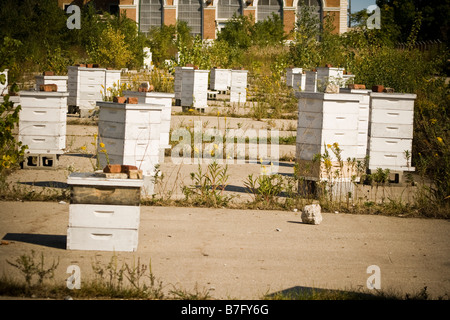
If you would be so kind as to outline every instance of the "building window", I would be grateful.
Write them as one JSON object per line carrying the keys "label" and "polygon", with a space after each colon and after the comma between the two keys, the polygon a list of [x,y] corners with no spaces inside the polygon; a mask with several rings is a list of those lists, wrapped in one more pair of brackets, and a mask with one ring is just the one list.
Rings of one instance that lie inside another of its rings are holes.
{"label": "building window", "polygon": [[272,13],[278,14],[280,17],[282,21],[283,17],[283,13],[282,2],[279,0],[260,0],[258,1],[257,10],[257,21],[263,21],[268,18],[271,17]]}
{"label": "building window", "polygon": [[198,35],[202,36],[202,7],[201,0],[179,0],[178,9],[178,20],[187,22],[187,23],[191,30],[191,34],[194,36]]}
{"label": "building window", "polygon": [[160,27],[162,24],[162,19],[163,9],[162,0],[141,0],[140,9],[139,16],[140,14],[140,31],[145,33],[149,32],[151,27]]}
{"label": "building window", "polygon": [[235,13],[236,15],[237,16],[242,15],[242,1],[240,0],[219,0],[217,10],[217,15],[218,19],[228,19],[232,18]]}
{"label": "building window", "polygon": [[119,5],[117,4],[110,4],[109,7],[109,13],[113,15],[119,15]]}
{"label": "building window", "polygon": [[304,6],[310,7],[311,12],[314,16],[318,17],[321,22],[322,18],[322,5],[321,0],[299,0],[297,10],[299,16],[301,13],[301,7]]}

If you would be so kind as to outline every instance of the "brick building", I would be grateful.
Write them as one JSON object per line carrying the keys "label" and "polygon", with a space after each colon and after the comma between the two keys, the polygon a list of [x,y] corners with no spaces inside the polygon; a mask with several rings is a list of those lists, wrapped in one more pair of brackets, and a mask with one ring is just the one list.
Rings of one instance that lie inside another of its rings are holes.
{"label": "brick building", "polygon": [[[301,5],[305,4],[313,7],[315,12],[322,18],[329,15],[334,17],[335,29],[337,33],[343,33],[347,31],[347,14],[348,0],[95,0],[97,9],[115,13],[122,12],[138,23],[140,31],[148,33],[149,27],[175,24],[177,20],[186,21],[191,28],[193,34],[200,35],[205,39],[215,39],[217,33],[234,14],[250,16],[256,21],[262,21],[273,13],[279,14],[283,21],[286,34],[293,29]],[[87,2],[87,0],[72,1],[68,0],[58,0],[59,5],[63,8],[71,3]]]}

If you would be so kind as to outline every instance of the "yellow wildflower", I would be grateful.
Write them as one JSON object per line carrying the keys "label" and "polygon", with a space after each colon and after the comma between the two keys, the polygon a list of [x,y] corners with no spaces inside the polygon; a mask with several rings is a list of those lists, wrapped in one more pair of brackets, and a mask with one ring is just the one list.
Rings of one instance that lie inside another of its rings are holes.
{"label": "yellow wildflower", "polygon": [[431,124],[435,124],[437,121],[438,120],[433,118],[431,119],[430,120]]}
{"label": "yellow wildflower", "polygon": [[84,151],[86,150],[86,146],[82,146],[80,149]]}
{"label": "yellow wildflower", "polygon": [[441,143],[443,143],[443,139],[441,137],[437,137],[437,140]]}
{"label": "yellow wildflower", "polygon": [[327,144],[327,148],[331,148],[331,145],[329,144]]}
{"label": "yellow wildflower", "polygon": [[218,149],[219,148],[217,144],[212,145],[214,146],[214,149]]}
{"label": "yellow wildflower", "polygon": [[105,144],[104,143],[100,143],[100,147],[103,148],[105,147]]}

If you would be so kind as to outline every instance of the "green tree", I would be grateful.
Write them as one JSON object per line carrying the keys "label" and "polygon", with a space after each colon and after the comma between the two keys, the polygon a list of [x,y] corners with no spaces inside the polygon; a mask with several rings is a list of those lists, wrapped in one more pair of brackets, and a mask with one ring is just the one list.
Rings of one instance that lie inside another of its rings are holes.
{"label": "green tree", "polygon": [[105,67],[120,68],[126,67],[132,57],[131,49],[125,40],[125,35],[119,30],[114,29],[111,25],[108,25],[102,32],[98,41],[94,44],[88,50],[89,57],[92,62],[97,63]]}
{"label": "green tree", "polygon": [[242,15],[238,17],[235,13],[232,18],[227,21],[224,28],[220,30],[217,35],[217,40],[227,42],[231,48],[232,47],[244,50],[249,48],[252,44],[252,30],[253,24],[250,18]]}
{"label": "green tree", "polygon": [[305,68],[313,68],[317,67],[320,59],[318,48],[321,29],[320,24],[320,19],[313,13],[312,8],[303,5],[300,10],[301,14],[298,17],[293,33],[293,40],[289,47],[293,66],[294,65]]}
{"label": "green tree", "polygon": [[283,22],[278,14],[272,13],[273,14],[266,19],[258,22],[252,27],[251,31],[251,35],[252,43],[259,46],[265,46],[272,45],[270,46],[281,45],[286,40],[287,36],[284,32]]}

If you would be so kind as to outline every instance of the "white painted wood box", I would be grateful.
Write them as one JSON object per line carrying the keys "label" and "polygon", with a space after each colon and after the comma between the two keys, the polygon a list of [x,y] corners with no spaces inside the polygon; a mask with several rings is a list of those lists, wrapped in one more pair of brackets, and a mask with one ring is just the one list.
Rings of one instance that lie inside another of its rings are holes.
{"label": "white painted wood box", "polygon": [[186,70],[192,70],[195,68],[191,67],[175,67],[174,84],[174,89],[175,99],[177,100],[181,100],[182,89],[182,85],[183,71]]}
{"label": "white painted wood box", "polygon": [[212,68],[210,71],[210,89],[216,91],[227,91],[231,85],[231,69]]}
{"label": "white painted wood box", "polygon": [[94,109],[97,101],[103,101],[102,91],[105,95],[105,68],[90,68],[74,66],[68,66],[68,92],[69,90],[68,105],[71,106],[78,107],[82,117],[88,116],[90,111]]}
{"label": "white painted wood box", "polygon": [[371,90],[367,89],[358,89],[340,88],[340,93],[349,94],[353,94],[360,95],[361,98],[359,106],[358,127],[358,148],[357,159],[364,159],[367,154],[368,135],[369,125],[369,114],[370,96]]}
{"label": "white painted wood box", "polygon": [[248,71],[246,70],[231,70],[231,77],[230,98],[230,102],[233,103],[235,102],[240,103],[245,103],[247,100],[247,83]]}
{"label": "white painted wood box", "polygon": [[109,88],[113,88],[114,86],[119,87],[121,83],[121,70],[117,70],[107,69],[105,71],[105,75],[104,86],[106,91]]}
{"label": "white painted wood box", "polygon": [[36,83],[35,88],[38,92],[40,90],[40,86],[42,85],[55,84],[57,87],[57,92],[67,92],[67,90],[68,76],[50,76],[39,75],[35,76],[35,81]]}
{"label": "white painted wood box", "polygon": [[406,153],[412,154],[413,123],[414,119],[414,103],[416,98],[416,94],[388,93],[378,93],[370,92],[369,135],[368,145],[369,167],[370,171],[378,168],[389,169],[393,171],[413,171],[415,168],[411,166],[411,158],[406,158]]}
{"label": "white painted wood box", "polygon": [[[67,250],[130,251],[137,251],[138,243],[138,235],[140,216],[140,204],[139,200],[140,190],[143,184],[143,179],[112,179],[96,177],[94,173],[72,173],[69,177],[67,182],[72,190],[71,204],[69,206],[69,221],[67,231]],[[117,201],[121,204],[108,204]]]}
{"label": "white painted wood box", "polygon": [[[325,146],[337,143],[342,151],[341,156],[343,159],[352,158],[356,158],[358,147],[358,124],[360,96],[352,94],[331,94],[304,92],[296,94],[299,99],[298,108],[299,112],[296,144],[297,154],[300,160],[312,160],[315,154],[323,154],[325,151]],[[336,160],[334,154],[329,150],[332,160]]]}
{"label": "white painted wood box", "polygon": [[[98,141],[97,146],[98,150],[100,167],[105,167],[108,163],[113,164],[133,165],[143,171],[143,175],[153,177],[155,173],[155,166],[161,162],[161,154],[164,150],[161,146],[161,120],[162,112],[166,107],[162,104],[154,104],[144,103],[132,104],[108,102],[96,102],[99,107]],[[145,186],[142,188],[143,192],[153,191],[153,185],[147,185],[153,183],[152,179],[145,179]],[[152,194],[142,194],[146,197]]]}
{"label": "white painted wood box", "polygon": [[207,97],[209,70],[183,69],[182,82],[181,106],[186,107],[193,107],[197,109],[204,109],[208,106],[207,103]]}
{"label": "white painted wood box", "polygon": [[306,74],[302,73],[297,73],[293,75],[292,85],[294,92],[301,92],[306,90]]}
{"label": "white painted wood box", "polygon": [[88,116],[94,110],[97,101],[103,101],[103,95],[107,95],[108,88],[112,88],[116,83],[116,88],[120,83],[120,79],[121,71],[102,68],[90,68],[74,66],[67,67],[68,73],[67,87],[69,92],[68,105],[78,108],[81,116],[84,117]]}
{"label": "white painted wood box", "polygon": [[325,67],[318,67],[316,68],[317,74],[317,79],[318,91],[323,92],[327,85],[330,84],[335,84],[341,86],[339,87],[343,87],[345,83],[344,80],[343,74],[344,70],[343,68]]}
{"label": "white painted wood box", "polygon": [[163,106],[161,114],[160,141],[161,147],[165,149],[170,148],[170,136],[169,138],[171,123],[172,105],[172,101],[175,97],[174,93],[154,92],[146,92],[128,91],[124,91],[123,94],[126,97],[138,97],[138,103],[150,104],[154,104]]}
{"label": "white painted wood box", "polygon": [[19,94],[22,108],[19,115],[19,141],[28,146],[27,153],[42,154],[62,154],[66,146],[66,124],[67,102],[68,93],[60,92],[28,91],[21,91]]}
{"label": "white painted wood box", "polygon": [[305,74],[305,92],[317,92],[317,72],[315,71],[306,71]]}
{"label": "white painted wood box", "polygon": [[288,87],[295,87],[294,76],[296,74],[302,74],[303,68],[297,68],[293,67],[295,68],[286,68],[286,83]]}

